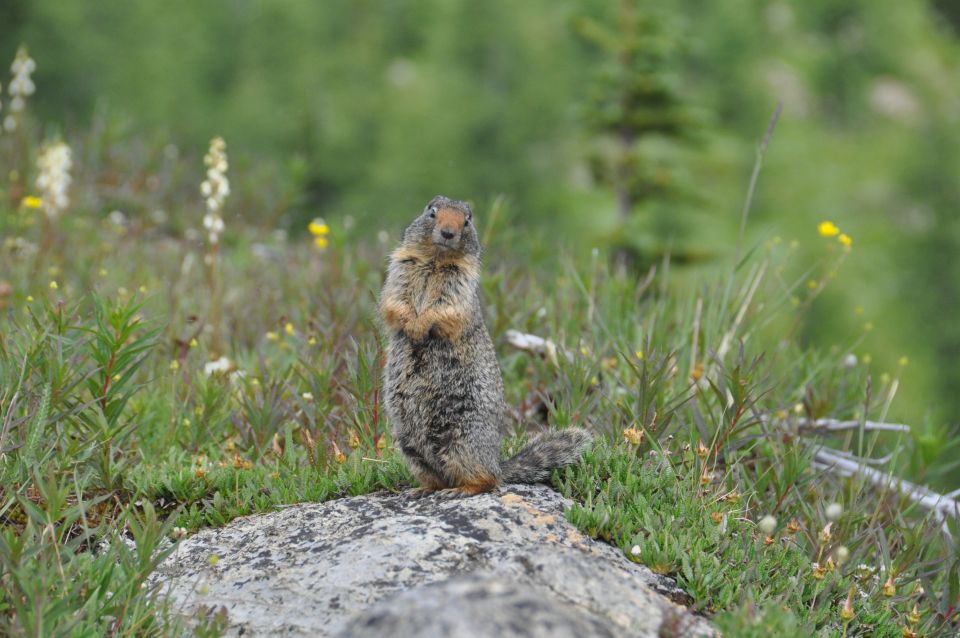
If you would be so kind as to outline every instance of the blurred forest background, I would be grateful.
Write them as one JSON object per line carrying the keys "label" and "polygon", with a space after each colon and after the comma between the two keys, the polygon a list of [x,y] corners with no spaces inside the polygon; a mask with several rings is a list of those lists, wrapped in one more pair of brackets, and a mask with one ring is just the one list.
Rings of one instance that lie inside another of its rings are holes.
{"label": "blurred forest background", "polygon": [[[429,197],[441,193],[473,200],[480,214],[505,201],[497,228],[519,246],[588,258],[594,246],[625,257],[638,274],[670,253],[675,287],[692,275],[726,266],[737,251],[740,214],[759,142],[779,99],[784,105],[765,160],[747,230],[747,246],[793,245],[801,263],[813,263],[825,250],[815,226],[830,219],[854,240],[842,270],[803,315],[805,340],[824,349],[854,350],[880,374],[901,367],[902,388],[893,415],[920,428],[956,421],[960,406],[960,8],[953,0],[837,0],[640,3],[639,13],[602,0],[360,1],[173,0],[169,2],[6,0],[0,5],[0,60],[11,60],[22,42],[37,62],[31,110],[56,133],[102,127],[105,136],[143,140],[143,148],[200,159],[212,134],[225,136],[247,197],[228,211],[229,219],[297,234],[317,215],[335,224],[351,217],[360,229],[398,231]],[[116,204],[133,217],[151,212],[119,195]]]}

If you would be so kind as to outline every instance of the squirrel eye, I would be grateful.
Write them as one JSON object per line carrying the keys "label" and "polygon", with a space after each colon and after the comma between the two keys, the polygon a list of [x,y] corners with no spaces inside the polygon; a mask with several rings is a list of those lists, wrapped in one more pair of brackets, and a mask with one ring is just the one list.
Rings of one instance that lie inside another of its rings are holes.
{"label": "squirrel eye", "polygon": [[435,218],[436,216],[437,211],[435,207],[432,206],[428,208],[428,213],[430,218]]}
{"label": "squirrel eye", "polygon": [[465,225],[469,225],[472,219],[472,215],[470,214],[468,214],[465,219]]}

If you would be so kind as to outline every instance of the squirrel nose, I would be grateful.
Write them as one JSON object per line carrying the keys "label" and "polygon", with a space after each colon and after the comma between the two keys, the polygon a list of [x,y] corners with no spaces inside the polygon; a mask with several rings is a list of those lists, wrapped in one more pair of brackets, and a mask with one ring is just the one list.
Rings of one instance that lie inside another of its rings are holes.
{"label": "squirrel nose", "polygon": [[443,238],[448,240],[454,238],[455,234],[453,231],[442,229],[441,234]]}

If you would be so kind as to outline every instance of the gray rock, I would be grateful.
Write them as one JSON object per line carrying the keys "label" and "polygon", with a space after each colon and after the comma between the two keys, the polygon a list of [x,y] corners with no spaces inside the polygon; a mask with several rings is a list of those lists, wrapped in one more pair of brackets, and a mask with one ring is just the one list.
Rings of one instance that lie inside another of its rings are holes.
{"label": "gray rock", "polygon": [[391,638],[449,636],[607,637],[714,634],[708,622],[672,601],[685,597],[671,581],[627,560],[618,549],[581,535],[563,516],[563,509],[571,503],[546,486],[508,486],[494,494],[450,500],[435,495],[415,500],[407,494],[354,497],[318,504],[301,504],[269,514],[239,519],[222,528],[205,530],[181,542],[174,554],[161,565],[150,581],[169,597],[174,609],[190,617],[201,609],[227,609],[230,635],[387,636]]}

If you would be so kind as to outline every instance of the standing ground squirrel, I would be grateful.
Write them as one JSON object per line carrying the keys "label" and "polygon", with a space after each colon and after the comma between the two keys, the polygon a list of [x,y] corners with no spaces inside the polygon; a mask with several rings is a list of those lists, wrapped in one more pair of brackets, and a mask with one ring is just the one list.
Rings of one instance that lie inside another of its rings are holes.
{"label": "standing ground squirrel", "polygon": [[449,495],[472,495],[493,490],[502,482],[532,483],[547,480],[552,470],[574,463],[592,438],[587,431],[575,428],[545,432],[526,445],[514,458],[500,462],[501,432],[506,416],[503,382],[494,347],[483,320],[479,294],[480,254],[481,250],[470,207],[466,203],[439,196],[434,198],[405,231],[401,245],[390,255],[387,275],[380,299],[380,311],[389,341],[385,375],[385,407],[392,425],[393,436],[420,485],[419,494],[442,490]]}

